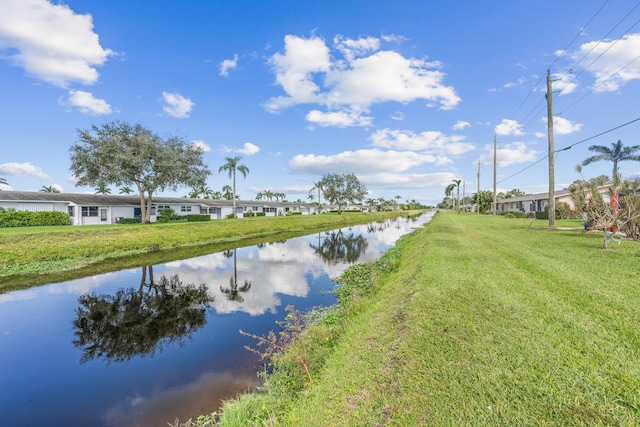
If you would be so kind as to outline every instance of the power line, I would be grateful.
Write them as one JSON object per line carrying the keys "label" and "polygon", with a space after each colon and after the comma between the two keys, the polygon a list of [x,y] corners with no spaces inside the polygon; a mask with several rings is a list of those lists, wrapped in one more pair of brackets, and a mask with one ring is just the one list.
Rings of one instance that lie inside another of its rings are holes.
{"label": "power line", "polygon": [[[616,130],[634,123],[640,121],[640,117],[634,119],[622,124],[597,134],[574,143],[568,146],[561,149],[555,150],[554,153],[558,156],[560,152],[568,150],[575,146],[596,138]],[[545,155],[534,162],[523,168],[511,175],[497,182],[499,184],[504,182],[522,173],[548,158],[548,155]],[[492,188],[491,186],[487,186],[482,189],[485,190]]]}

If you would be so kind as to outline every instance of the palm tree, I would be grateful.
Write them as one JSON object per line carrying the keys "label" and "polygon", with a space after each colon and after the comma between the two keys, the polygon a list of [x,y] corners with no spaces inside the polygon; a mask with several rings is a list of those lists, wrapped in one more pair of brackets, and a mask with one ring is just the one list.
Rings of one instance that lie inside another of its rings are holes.
{"label": "palm tree", "polygon": [[234,199],[233,190],[233,189],[230,185],[226,185],[222,187],[222,195],[224,199],[229,200]]}
{"label": "palm tree", "polygon": [[460,194],[459,196],[460,190],[460,185],[461,181],[460,179],[456,180],[454,178],[453,182],[457,188],[457,195],[456,199],[457,209],[458,213],[460,209]]}
{"label": "palm tree", "polygon": [[615,183],[620,181],[618,165],[619,162],[631,160],[634,161],[640,161],[640,155],[634,153],[640,149],[640,145],[628,147],[623,147],[622,141],[618,139],[617,143],[612,143],[611,148],[604,146],[594,145],[589,147],[588,149],[599,154],[589,157],[582,162],[582,167],[598,161],[603,160],[611,161],[613,165],[612,181]]}
{"label": "palm tree", "polygon": [[266,190],[263,192],[263,196],[270,201],[272,201],[274,196],[274,193],[270,190]]}
{"label": "palm tree", "polygon": [[[0,185],[9,185],[6,179],[1,177],[0,178]],[[1,192],[1,188],[0,190]]]}
{"label": "palm tree", "polygon": [[307,198],[310,202],[314,202],[312,201],[316,198],[315,197],[313,194],[309,193],[307,197]]}
{"label": "palm tree", "polygon": [[262,192],[258,192],[257,194],[256,192],[255,200],[260,201],[264,197],[264,193]]}
{"label": "palm tree", "polygon": [[106,187],[107,186],[103,183],[100,183],[98,187],[95,190],[95,194],[101,194],[106,195],[111,193],[111,192],[110,188]]}
{"label": "palm tree", "polygon": [[133,189],[127,186],[124,186],[119,189],[119,194],[124,194],[128,195],[131,193],[133,193]]}
{"label": "palm tree", "polygon": [[[445,195],[450,198],[452,197],[453,191],[456,186],[456,184],[450,184],[446,187],[445,191]],[[455,200],[452,200],[452,211],[455,206]]]}
{"label": "palm tree", "polygon": [[40,190],[41,192],[54,193],[59,193],[59,190],[56,188],[52,186],[43,186],[41,190]]}
{"label": "palm tree", "polygon": [[245,178],[249,171],[248,167],[245,165],[240,165],[239,163],[242,158],[238,156],[234,157],[229,157],[225,158],[226,163],[219,168],[219,173],[223,171],[227,171],[230,179],[233,178],[233,212],[234,218],[236,215],[236,172],[239,171]]}
{"label": "palm tree", "polygon": [[319,182],[313,183],[313,187],[309,190],[310,193],[315,190],[319,191],[318,192],[318,204],[321,205],[321,192],[325,191],[324,190],[323,187],[323,183],[321,179]]}

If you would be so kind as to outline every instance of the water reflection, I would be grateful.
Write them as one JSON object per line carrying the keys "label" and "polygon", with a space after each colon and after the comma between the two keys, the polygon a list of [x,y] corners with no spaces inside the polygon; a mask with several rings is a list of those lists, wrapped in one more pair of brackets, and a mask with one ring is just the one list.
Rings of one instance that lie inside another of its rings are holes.
{"label": "water reflection", "polygon": [[166,425],[177,417],[183,420],[217,410],[221,401],[258,385],[259,358],[243,348],[256,343],[238,333],[239,328],[260,335],[267,334],[284,317],[283,308],[290,304],[300,311],[336,303],[333,278],[339,276],[350,263],[375,261],[416,223],[403,218],[245,247],[142,268],[134,268],[0,295],[0,406],[3,411],[2,425],[100,426]]}
{"label": "water reflection", "polygon": [[244,299],[240,294],[248,291],[251,287],[251,284],[246,278],[242,287],[238,287],[237,270],[237,249],[229,251],[225,251],[223,254],[228,257],[232,256],[234,261],[233,268],[233,274],[229,280],[229,288],[224,288],[220,285],[220,291],[227,296],[227,299],[231,301],[236,301],[240,303],[244,301]]}
{"label": "water reflection", "polygon": [[345,262],[349,264],[357,262],[365,253],[368,246],[368,242],[362,234],[354,234],[352,231],[346,234],[340,229],[326,232],[323,239],[318,238],[320,242],[316,245],[310,243],[316,254],[328,264],[336,264]]}
{"label": "water reflection", "polygon": [[[163,275],[158,283],[154,283],[152,266],[142,267],[142,278],[137,290],[133,288],[121,289],[114,294],[86,294],[79,297],[76,312],[77,317],[73,322],[75,339],[72,344],[82,350],[81,363],[97,358],[118,362],[128,361],[135,356],[151,356],[158,350],[171,343],[177,342],[183,344],[185,339],[207,322],[206,310],[213,301],[204,284],[197,287],[192,284],[184,284],[176,273],[169,278]],[[147,271],[149,279],[147,283]]]}

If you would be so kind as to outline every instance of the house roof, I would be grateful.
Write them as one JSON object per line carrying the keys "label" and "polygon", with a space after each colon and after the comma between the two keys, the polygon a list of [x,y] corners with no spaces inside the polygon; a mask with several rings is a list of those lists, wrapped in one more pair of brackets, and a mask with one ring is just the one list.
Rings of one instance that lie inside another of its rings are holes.
{"label": "house roof", "polygon": [[[529,194],[522,196],[507,198],[498,199],[496,203],[509,203],[526,202],[534,200],[549,200],[549,195],[548,191],[543,193]],[[560,190],[554,192],[555,198],[558,198],[570,194],[570,190]]]}

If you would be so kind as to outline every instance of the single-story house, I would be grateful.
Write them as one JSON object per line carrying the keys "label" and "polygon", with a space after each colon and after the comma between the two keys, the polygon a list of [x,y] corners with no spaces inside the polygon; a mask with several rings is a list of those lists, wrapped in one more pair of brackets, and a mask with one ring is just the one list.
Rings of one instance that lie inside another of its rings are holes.
{"label": "single-story house", "polygon": [[[0,208],[8,209],[12,208],[18,211],[55,211],[66,212],[69,216],[73,225],[106,224],[119,223],[122,218],[141,218],[140,196],[87,194],[75,193],[59,193],[16,191],[0,191]],[[233,213],[233,200],[197,199],[154,196],[150,218],[152,222],[156,222],[158,209],[169,208],[179,215],[200,214],[208,214],[213,219],[221,219],[226,218]],[[246,201],[236,200],[236,216],[242,217],[249,212],[254,213],[263,212],[268,216],[285,215],[290,211],[308,215],[318,213],[316,205],[309,203]]]}

